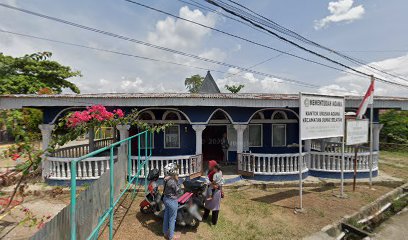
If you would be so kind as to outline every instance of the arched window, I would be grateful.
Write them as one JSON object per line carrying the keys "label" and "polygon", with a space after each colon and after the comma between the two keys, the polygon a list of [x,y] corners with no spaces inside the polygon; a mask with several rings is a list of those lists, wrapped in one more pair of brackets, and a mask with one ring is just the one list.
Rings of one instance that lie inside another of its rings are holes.
{"label": "arched window", "polygon": [[163,118],[161,119],[166,120],[181,120],[181,117],[179,113],[174,111],[167,111],[163,114]]}
{"label": "arched window", "polygon": [[265,118],[263,112],[259,112],[257,113],[253,116],[251,120],[261,120]]}
{"label": "arched window", "polygon": [[145,111],[141,113],[140,112],[138,119],[141,120],[149,121],[150,120],[155,120],[155,116],[153,112],[151,111]]}
{"label": "arched window", "polygon": [[275,111],[272,115],[272,120],[284,120],[288,119],[287,114],[285,112],[281,111]]}

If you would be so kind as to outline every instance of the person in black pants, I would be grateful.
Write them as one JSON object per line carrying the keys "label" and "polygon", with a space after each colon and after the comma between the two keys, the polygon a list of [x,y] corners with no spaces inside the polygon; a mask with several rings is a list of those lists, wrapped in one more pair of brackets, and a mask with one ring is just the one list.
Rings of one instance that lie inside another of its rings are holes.
{"label": "person in black pants", "polygon": [[[211,221],[213,225],[216,225],[218,220],[219,210],[213,210],[212,212],[212,216]],[[211,211],[205,208],[203,218],[203,220],[207,221],[206,220],[208,219],[210,212]]]}
{"label": "person in black pants", "polygon": [[[212,212],[212,224],[215,225],[217,224],[219,214],[221,198],[222,198],[222,192],[221,190],[215,191],[213,196],[211,198],[209,197],[213,194],[212,193],[211,189],[208,189],[206,198],[205,205],[204,204],[205,209],[203,217],[203,220],[207,220],[211,210]],[[217,172],[215,169],[218,163],[214,160],[210,160],[208,166],[209,164],[208,179],[210,183],[211,181],[212,183],[214,174]]]}

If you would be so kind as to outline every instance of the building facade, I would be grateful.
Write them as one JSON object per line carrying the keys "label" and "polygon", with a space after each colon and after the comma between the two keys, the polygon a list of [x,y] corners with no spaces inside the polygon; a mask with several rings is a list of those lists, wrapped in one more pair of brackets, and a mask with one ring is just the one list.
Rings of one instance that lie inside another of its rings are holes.
{"label": "building facade", "polygon": [[[223,157],[220,141],[225,132],[229,141],[228,160],[236,164],[236,173],[248,178],[277,181],[298,179],[299,165],[301,165],[304,177],[310,175],[321,177],[340,178],[341,144],[338,138],[302,141],[303,153],[301,157],[298,152],[299,112],[299,100],[297,94],[246,94],[200,93],[196,94],[182,93],[168,94],[156,93],[150,94],[89,94],[67,95],[0,95],[0,106],[4,109],[12,109],[30,107],[41,109],[44,114],[44,122],[40,127],[43,138],[43,148],[47,149],[53,128],[58,119],[71,111],[83,109],[87,106],[100,104],[113,109],[120,108],[127,112],[137,108],[139,112],[139,120],[152,124],[173,123],[165,131],[153,135],[152,145],[151,169],[155,167],[161,169],[169,162],[176,162],[181,166],[180,174],[185,177],[196,174],[200,174],[206,161],[212,159],[220,161]],[[52,180],[69,180],[70,176],[69,162],[75,158],[112,143],[115,139],[94,139],[91,132],[91,142],[87,144],[61,148],[45,158],[43,170],[45,178]],[[374,113],[373,144],[374,148],[373,169],[373,176],[378,175],[379,135],[382,125],[378,123],[380,109],[397,109],[408,110],[408,98],[376,97],[374,101]],[[97,156],[78,165],[78,179],[83,180],[96,179],[109,168],[107,156]],[[357,161],[358,177],[368,177],[370,151],[363,147],[359,152]],[[345,160],[345,178],[352,178],[354,153],[352,147],[346,147]],[[139,132],[139,129],[129,126],[117,126],[117,132],[121,139]],[[346,97],[346,112],[354,112],[358,107],[362,97]],[[132,146],[132,155],[137,155],[138,145]],[[144,151],[143,140],[140,147]]]}

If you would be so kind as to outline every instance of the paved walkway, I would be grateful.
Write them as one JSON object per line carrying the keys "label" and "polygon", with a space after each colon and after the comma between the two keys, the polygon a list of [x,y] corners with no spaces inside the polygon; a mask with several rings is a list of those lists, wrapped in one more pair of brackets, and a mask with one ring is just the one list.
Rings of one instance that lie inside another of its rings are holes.
{"label": "paved walkway", "polygon": [[380,226],[375,232],[376,234],[374,238],[375,239],[383,239],[402,240],[406,240],[408,235],[408,208],[406,208],[398,214],[392,217],[382,224]]}

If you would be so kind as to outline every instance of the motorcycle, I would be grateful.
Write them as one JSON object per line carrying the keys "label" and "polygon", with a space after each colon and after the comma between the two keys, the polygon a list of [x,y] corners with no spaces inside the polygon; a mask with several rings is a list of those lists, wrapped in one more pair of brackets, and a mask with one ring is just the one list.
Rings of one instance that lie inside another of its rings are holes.
{"label": "motorcycle", "polygon": [[160,173],[158,169],[152,169],[149,173],[147,179],[150,181],[148,185],[148,192],[144,199],[140,204],[140,211],[145,214],[158,212],[164,209],[164,205],[161,200],[161,195],[158,190],[158,185],[157,181],[159,178]]}
{"label": "motorcycle", "polygon": [[201,208],[203,208],[207,196],[206,195],[208,188],[208,184],[205,182],[198,180],[187,180],[183,182],[184,189],[186,192],[190,192],[193,193],[192,197],[192,201],[196,204]]}
{"label": "motorcycle", "polygon": [[[180,226],[188,226],[196,228],[202,220],[202,218],[199,211],[199,207],[203,206],[205,199],[205,193],[207,185],[205,183],[197,181],[184,181],[183,185],[184,187],[184,192],[178,199],[178,209],[176,221],[176,224]],[[148,189],[148,193],[145,198],[140,204],[140,209],[143,214],[153,213],[156,217],[163,218],[165,209],[165,206],[161,199],[161,195],[158,193],[157,186],[157,180],[152,172],[156,169],[151,170],[152,174],[149,173],[148,179],[151,179],[149,183]],[[149,178],[150,174],[153,177]]]}

